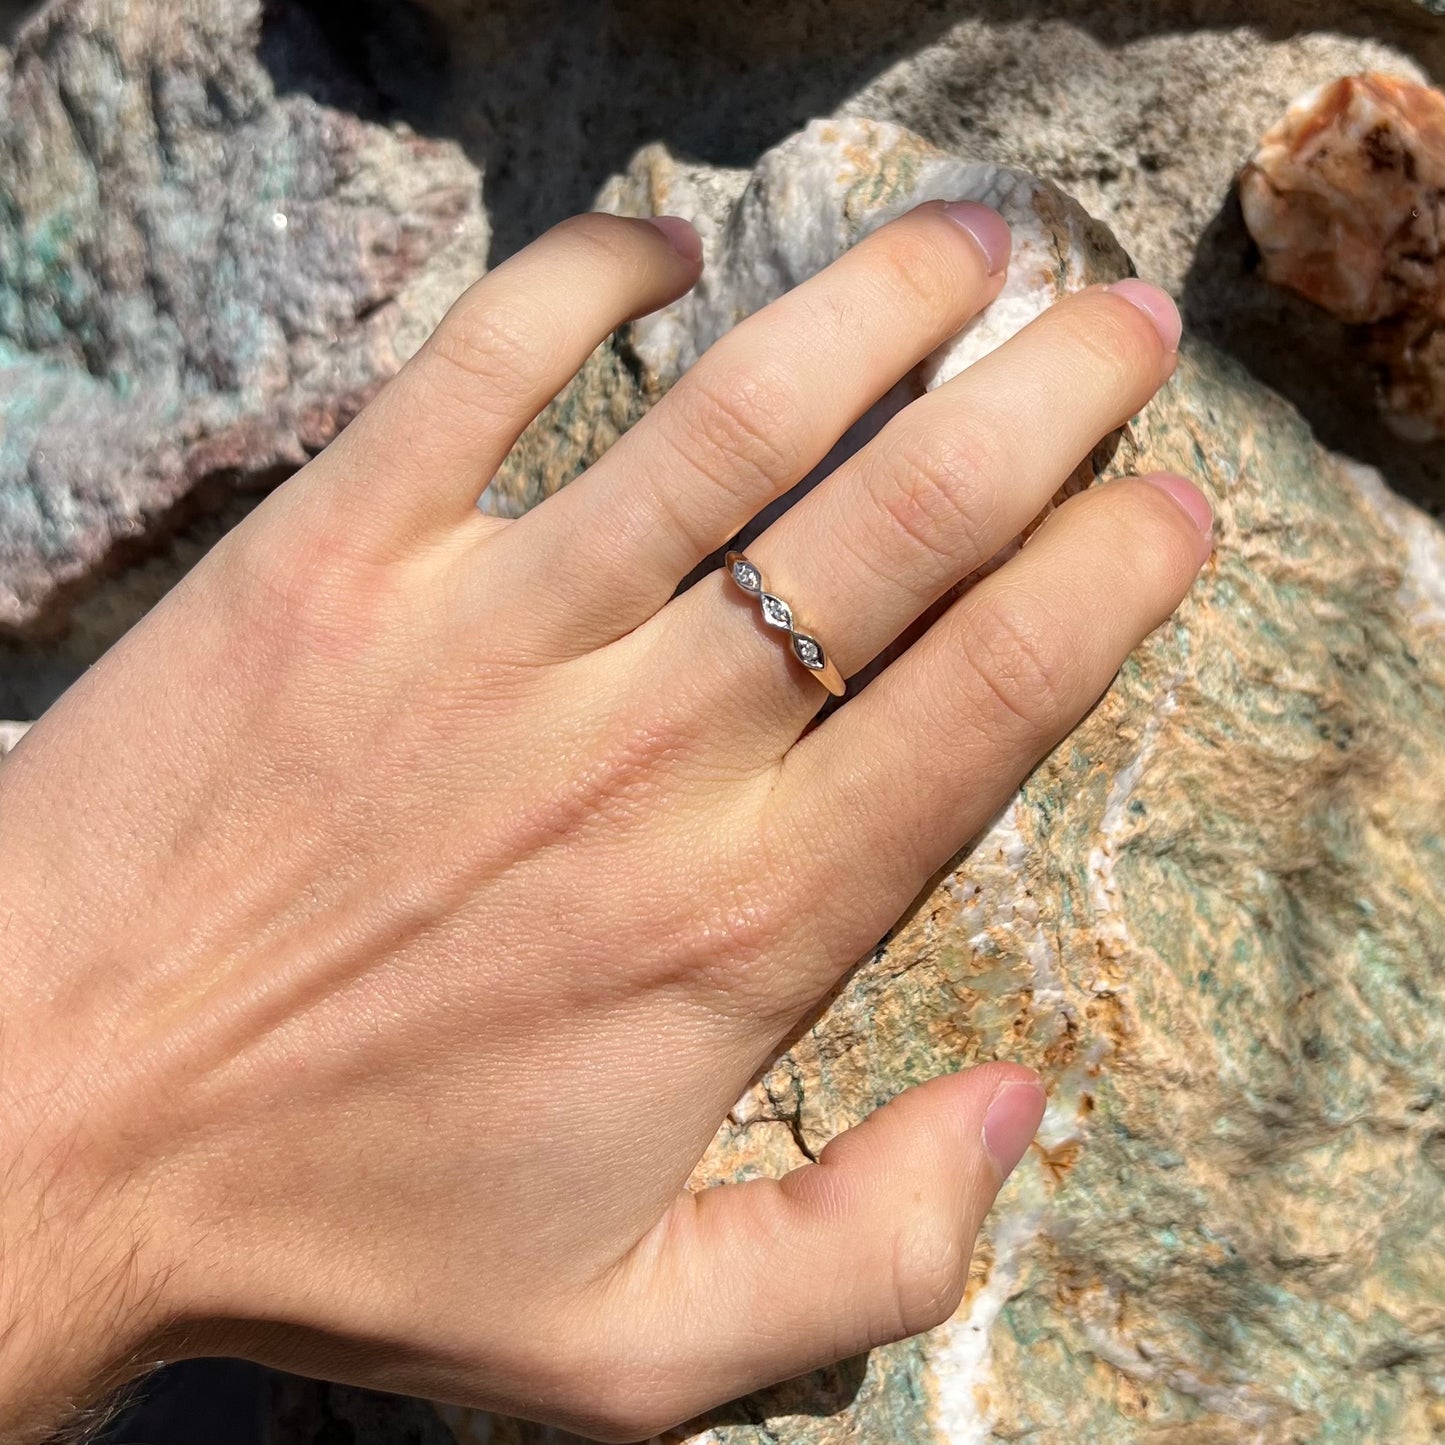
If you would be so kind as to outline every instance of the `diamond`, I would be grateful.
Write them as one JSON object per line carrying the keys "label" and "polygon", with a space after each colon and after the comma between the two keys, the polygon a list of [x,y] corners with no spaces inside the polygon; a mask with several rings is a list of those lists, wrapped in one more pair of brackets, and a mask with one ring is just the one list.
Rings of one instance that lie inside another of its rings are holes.
{"label": "diamond", "polygon": [[819,643],[807,634],[794,634],[792,641],[793,649],[800,662],[811,670],[817,671],[822,669],[825,665],[823,651]]}
{"label": "diamond", "polygon": [[762,581],[759,571],[749,562],[745,559],[737,559],[732,566],[732,575],[736,583],[746,591],[755,594],[761,591]]}
{"label": "diamond", "polygon": [[770,626],[784,630],[792,629],[792,615],[788,604],[780,598],[766,592],[761,595],[761,608],[764,620]]}

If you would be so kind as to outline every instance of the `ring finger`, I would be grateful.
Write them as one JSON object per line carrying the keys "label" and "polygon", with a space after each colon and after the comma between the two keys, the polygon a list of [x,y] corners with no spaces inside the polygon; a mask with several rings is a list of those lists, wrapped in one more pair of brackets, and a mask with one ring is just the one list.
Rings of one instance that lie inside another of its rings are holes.
{"label": "ring finger", "polygon": [[819,464],[856,419],[999,292],[1008,253],[1008,229],[997,213],[973,202],[925,203],[874,231],[829,266],[726,333],[637,426],[620,439],[587,473],[517,522],[511,556],[495,559],[493,573],[504,587],[538,597],[534,617],[560,636],[572,656],[606,645],[654,616],[694,566]]}
{"label": "ring finger", "polygon": [[[1025,528],[1099,439],[1140,409],[1174,369],[1180,332],[1178,313],[1165,293],[1133,279],[1065,297],[1003,346],[898,414],[877,437],[763,532],[746,552],[769,587],[795,609],[798,626],[816,635],[844,677],[861,669],[931,605]],[[777,704],[752,710],[775,742],[791,743],[825,698],[817,682],[763,626],[757,607],[719,607],[732,583],[719,571],[673,603],[686,634],[705,637],[723,679],[765,668],[776,684],[756,692]]]}

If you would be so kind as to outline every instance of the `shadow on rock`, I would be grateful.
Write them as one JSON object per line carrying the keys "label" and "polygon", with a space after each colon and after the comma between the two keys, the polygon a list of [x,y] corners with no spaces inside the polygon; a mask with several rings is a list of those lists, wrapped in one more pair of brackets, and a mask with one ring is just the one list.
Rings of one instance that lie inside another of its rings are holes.
{"label": "shadow on rock", "polygon": [[[268,0],[266,58],[280,90],[300,90],[379,118],[404,120],[423,133],[456,138],[484,174],[495,262],[559,219],[590,206],[599,187],[644,143],[662,140],[674,154],[729,166],[751,166],[762,152],[817,116],[830,114],[894,63],[920,52],[961,22],[1041,28],[1069,25],[1112,48],[1157,35],[1243,28],[1268,40],[1313,31],[1378,39],[1409,53],[1431,74],[1445,69],[1445,27],[1409,1],[1276,0],[1266,16],[1245,0],[1200,0],[1196,4],[1025,0],[901,0],[882,7],[873,0],[742,0],[727,6],[685,6],[670,0],[614,0],[611,4],[576,5],[564,0],[361,0]],[[982,146],[981,158],[1008,160]]]}
{"label": "shadow on rock", "polygon": [[1201,238],[1184,287],[1181,307],[1188,330],[1241,361],[1257,378],[1295,404],[1325,447],[1382,470],[1396,489],[1437,515],[1445,514],[1445,444],[1415,442],[1402,438],[1388,425],[1377,405],[1378,376],[1367,354],[1365,327],[1346,325],[1312,303],[1264,279],[1257,249],[1246,230],[1236,194],[1233,190]]}

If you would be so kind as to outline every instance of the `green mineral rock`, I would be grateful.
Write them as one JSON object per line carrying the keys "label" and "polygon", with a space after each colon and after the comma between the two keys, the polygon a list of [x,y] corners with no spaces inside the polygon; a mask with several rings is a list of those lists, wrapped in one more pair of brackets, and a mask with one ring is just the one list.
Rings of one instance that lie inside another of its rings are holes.
{"label": "green mineral rock", "polygon": [[[1035,1150],[1006,1187],[973,1262],[971,1286],[956,1319],[930,1334],[725,1408],[675,1438],[717,1445],[950,1445],[965,1441],[1424,1442],[1445,1429],[1445,1099],[1445,645],[1445,532],[1361,467],[1324,452],[1294,410],[1209,346],[1186,341],[1176,376],[1116,440],[1103,472],[1174,469],[1200,481],[1217,511],[1216,553],[1181,610],[1131,658],[1094,712],[1032,775],[994,826],[953,864],[733,1110],[697,1175],[699,1185],[791,1169],[906,1085],[989,1058],[1023,1060],[1049,1080],[1052,1102]],[[496,505],[517,511],[563,483],[611,438],[612,418],[644,409],[716,335],[908,204],[938,195],[974,196],[1002,207],[1017,237],[1009,286],[987,315],[920,369],[915,388],[939,384],[1062,292],[1124,271],[1128,262],[1105,232],[1056,191],[1017,172],[956,159],[889,124],[820,122],[765,156],[750,175],[683,164],[654,146],[603,193],[612,208],[694,216],[708,248],[708,278],[694,294],[611,342],[535,431],[496,489]],[[453,1411],[459,1438],[536,1445],[556,1434]],[[593,445],[576,418],[605,416]]]}
{"label": "green mineral rock", "polygon": [[[0,633],[35,634],[64,622],[74,594],[198,505],[211,505],[235,488],[265,489],[321,449],[419,342],[485,260],[486,233],[476,175],[454,145],[373,123],[305,94],[278,92],[276,59],[264,55],[261,0],[57,0],[21,30],[13,50],[0,50]],[[294,17],[285,35],[293,65],[306,55],[305,17]]]}

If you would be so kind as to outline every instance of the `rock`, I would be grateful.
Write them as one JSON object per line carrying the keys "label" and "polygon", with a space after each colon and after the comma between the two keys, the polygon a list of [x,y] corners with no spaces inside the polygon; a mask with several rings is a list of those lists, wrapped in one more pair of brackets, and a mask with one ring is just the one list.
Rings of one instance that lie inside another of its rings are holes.
{"label": "rock", "polygon": [[[1057,294],[1128,274],[1133,268],[1111,234],[1059,191],[1019,171],[947,155],[899,128],[847,120],[821,123],[765,155],[753,173],[681,166],[660,146],[645,147],[626,174],[603,187],[598,206],[626,215],[683,214],[694,220],[703,239],[705,264],[700,282],[680,301],[624,329],[598,350],[578,381],[540,418],[483,497],[483,506],[507,516],[521,513],[580,473],[614,441],[620,417],[635,421],[724,331],[824,265],[859,237],[916,201],[973,197],[1000,209],[1014,228],[1014,252],[1006,287],[989,311],[876,407],[861,428],[873,428],[922,389],[939,383],[1010,336]],[[803,220],[787,202],[846,186],[858,187],[858,197]],[[766,509],[741,535],[743,546],[789,503],[791,496]],[[885,185],[889,203],[871,202],[867,188]],[[1084,482],[1083,472],[1060,491],[1067,492]]]}
{"label": "rock", "polygon": [[32,633],[60,620],[71,594],[131,544],[176,519],[186,503],[212,503],[229,488],[267,487],[319,450],[424,336],[446,305],[481,267],[487,238],[475,173],[453,145],[370,123],[299,94],[279,95],[261,58],[260,0],[60,0],[22,30],[12,54],[0,49],[0,594],[0,629]]}
{"label": "rock", "polygon": [[[1030,778],[992,829],[952,865],[732,1111],[694,1179],[700,1185],[793,1168],[906,1085],[988,1058],[1022,1059],[1046,1075],[1052,1099],[1038,1145],[1005,1189],[974,1260],[969,1291],[955,1319],[936,1331],[730,1406],[670,1438],[714,1445],[951,1445],[965,1441],[1427,1441],[1442,1430],[1445,1127],[1438,1071],[1445,1012],[1438,988],[1445,901],[1445,532],[1365,469],[1321,450],[1295,410],[1208,346],[1187,338],[1177,375],[1124,433],[1106,471],[1176,468],[1201,480],[1217,509],[1217,553],[1178,615],[1132,656],[1103,702]],[[1013,216],[1021,261],[1002,300],[912,381],[935,386],[1062,291],[1123,265],[1111,238],[1053,190],[1014,174],[948,157],[895,127],[854,121],[815,126],[763,158],[752,175],[680,162],[654,147],[604,193],[609,205],[693,213],[710,252],[708,285],[621,340],[647,373],[615,410],[666,387],[708,340],[864,231],[937,187],[995,199]],[[450,1410],[459,1440],[539,1445],[556,1433]],[[520,505],[553,484],[544,473],[513,494]]]}
{"label": "rock", "polygon": [[[981,1057],[1019,1057],[1045,1068],[1055,1094],[1041,1149],[1011,1184],[975,1264],[975,1285],[954,1325],[719,1412],[694,1439],[882,1444],[1012,1438],[1169,1441],[1422,1440],[1441,1430],[1440,1227],[1433,1216],[1445,1159],[1438,1093],[1442,680],[1440,531],[1364,471],[1321,452],[1297,414],[1196,338],[1210,336],[1306,406],[1319,434],[1385,464],[1391,483],[1439,498],[1442,452],[1376,434],[1369,374],[1347,329],[1259,277],[1231,189],[1239,164],[1293,95],[1346,72],[1383,69],[1424,82],[1445,77],[1445,27],[1404,1],[1272,0],[1269,7],[1093,0],[941,7],[936,0],[813,0],[703,7],[648,0],[613,7],[422,0],[431,27],[377,30],[421,11],[373,0],[337,6],[269,0],[259,42],[256,0],[56,0],[0,66],[0,191],[41,197],[21,218],[0,202],[0,284],[15,288],[15,255],[66,239],[29,218],[72,214],[84,241],[53,304],[26,291],[23,341],[0,300],[0,480],[0,507],[28,507],[37,548],[9,553],[17,512],[0,511],[0,588],[12,627],[61,618],[68,591],[114,555],[114,538],[172,517],[177,497],[268,483],[324,436],[293,420],[310,396],[343,417],[481,262],[475,172],[453,147],[411,135],[450,135],[488,166],[488,204],[502,254],[589,200],[640,144],[660,139],[713,165],[649,164],[721,227],[760,153],[814,114],[901,120],[938,145],[1053,177],[1111,225],[1145,273],[1176,290],[1193,333],[1175,383],[1124,433],[1110,466],[1171,465],[1202,477],[1219,512],[1219,554],[1178,619],[1139,651],[1102,704],[733,1113],[698,1179],[785,1168],[904,1084]],[[667,338],[641,330],[601,349],[493,494],[518,506],[562,483],[648,407],[667,384]],[[254,281],[266,233],[231,132],[256,140],[263,161],[303,157],[325,242]],[[263,316],[310,303],[270,288],[314,276],[323,328],[337,315],[340,359],[326,376],[320,330],[288,340],[263,385],[210,374],[216,355],[249,372]],[[160,558],[135,599],[94,599],[82,652],[4,651],[0,684],[18,659],[73,676],[162,585]],[[138,291],[100,222],[102,196],[121,236],[156,235],[179,301]],[[66,461],[13,441],[21,396],[54,394]],[[392,226],[419,195],[422,231],[393,288],[363,238]],[[466,1438],[539,1442],[531,1427],[453,1415]],[[210,435],[233,442],[234,468],[195,458],[204,486],[183,465]],[[852,215],[900,202],[912,176],[880,166],[881,192]],[[241,231],[230,252],[200,224],[222,207]],[[614,202],[650,205],[654,182],[632,171]],[[748,235],[786,235],[769,196]],[[894,136],[881,150],[942,166],[927,148]],[[294,66],[296,36],[315,32],[315,65]],[[176,576],[201,548],[188,542],[168,565]],[[1081,232],[1065,207],[1061,256]]]}
{"label": "rock", "polygon": [[[1381,69],[1422,81],[1445,78],[1445,27],[1408,0],[1270,0],[1269,6],[1197,5],[1190,0],[1058,0],[1046,7],[1010,0],[967,6],[930,0],[801,0],[702,7],[652,0],[597,7],[539,0],[359,0],[344,6],[309,0],[266,0],[260,46],[239,19],[228,51],[281,116],[323,115],[379,160],[416,146],[472,192],[484,163],[494,252],[503,257],[551,222],[584,207],[640,146],[658,140],[722,167],[746,166],[809,117],[842,114],[899,121],[940,146],[1049,176],[1109,224],[1145,274],[1175,291],[1192,329],[1225,347],[1302,408],[1321,437],[1353,456],[1382,466],[1393,486],[1445,509],[1445,444],[1405,443],[1378,419],[1372,360],[1340,323],[1260,278],[1231,187],[1241,163],[1294,95],[1346,72]],[[71,592],[105,566],[153,546],[150,528],[184,521],[176,507],[135,524],[130,476],[176,478],[173,433],[161,430],[152,456],[126,471],[126,490],[73,433],[65,439],[77,456],[21,466],[0,440],[0,475],[22,478],[0,492],[24,501],[31,535],[63,537],[94,515],[99,539],[141,526],[135,546],[90,548],[79,558],[60,544],[20,552],[21,576],[0,547],[0,593],[29,588],[25,629],[67,623]],[[62,57],[104,76],[85,27],[127,30],[118,52],[135,62],[136,36],[182,32],[191,14],[254,16],[259,1],[51,0],[42,56],[33,39],[16,48],[15,61],[52,73]],[[118,635],[86,622],[83,631],[20,658],[0,648],[0,712],[31,716]],[[294,463],[270,468],[268,444],[257,461],[206,470],[201,487],[179,476],[172,489],[207,507],[234,487],[266,486]],[[112,170],[144,136],[89,167],[73,165],[69,143],[54,147],[52,192],[105,177],[111,195],[130,183]],[[104,446],[134,434],[141,421],[113,400],[82,429]],[[319,412],[352,410],[346,366],[327,387],[314,367]],[[569,475],[592,428],[587,411],[573,425],[567,456],[529,460]],[[596,369],[628,360],[614,351],[593,364],[595,402],[612,406],[626,396]],[[472,160],[408,136],[403,121],[424,136],[450,136]],[[467,245],[455,289],[480,267],[481,242]],[[126,580],[118,604],[95,608],[120,623],[134,612]],[[162,560],[176,579],[195,550],[189,542]],[[158,40],[159,69],[185,69]],[[384,330],[395,314],[386,306],[364,325]],[[283,434],[279,454],[306,454]],[[620,411],[609,422],[617,430],[636,418]],[[13,100],[0,99],[0,115],[19,115]],[[402,289],[396,310],[410,308],[412,289]],[[244,106],[227,124],[252,124]],[[418,306],[419,326],[438,308]],[[0,397],[18,384],[7,370]]]}
{"label": "rock", "polygon": [[1264,281],[1234,193],[1239,169],[1294,96],[1344,74],[1377,70],[1436,85],[1445,81],[1445,26],[1407,0],[1275,0],[1252,5],[1223,0],[1050,0],[947,0],[760,0],[702,7],[665,0],[631,0],[615,6],[571,5],[554,0],[421,0],[449,63],[424,89],[384,68],[384,80],[420,129],[459,137],[471,155],[485,156],[496,257],[508,254],[553,221],[584,207],[640,147],[656,141],[717,167],[744,167],[812,117],[851,116],[899,122],[949,152],[972,155],[1048,177],[1111,227],[1144,275],[1173,291],[1194,331],[1226,349],[1301,408],[1328,445],[1384,469],[1393,486],[1445,511],[1445,444],[1406,443],[1378,416],[1373,360],[1341,323]]}
{"label": "rock", "polygon": [[1374,322],[1414,312],[1436,313],[1445,297],[1445,258],[1440,235],[1445,219],[1445,95],[1431,87],[1387,75],[1367,74],[1343,77],[1298,99],[1262,138],[1239,183],[1244,219],[1261,251],[1265,273],[1274,283],[1288,286],[1348,322]]}
{"label": "rock", "polygon": [[1370,73],[1342,78],[1301,97],[1265,135],[1239,181],[1244,220],[1262,252],[1265,275],[1350,323],[1374,323],[1367,345],[1384,370],[1382,400],[1404,435],[1432,440],[1445,434],[1445,250],[1445,93],[1398,77]]}

